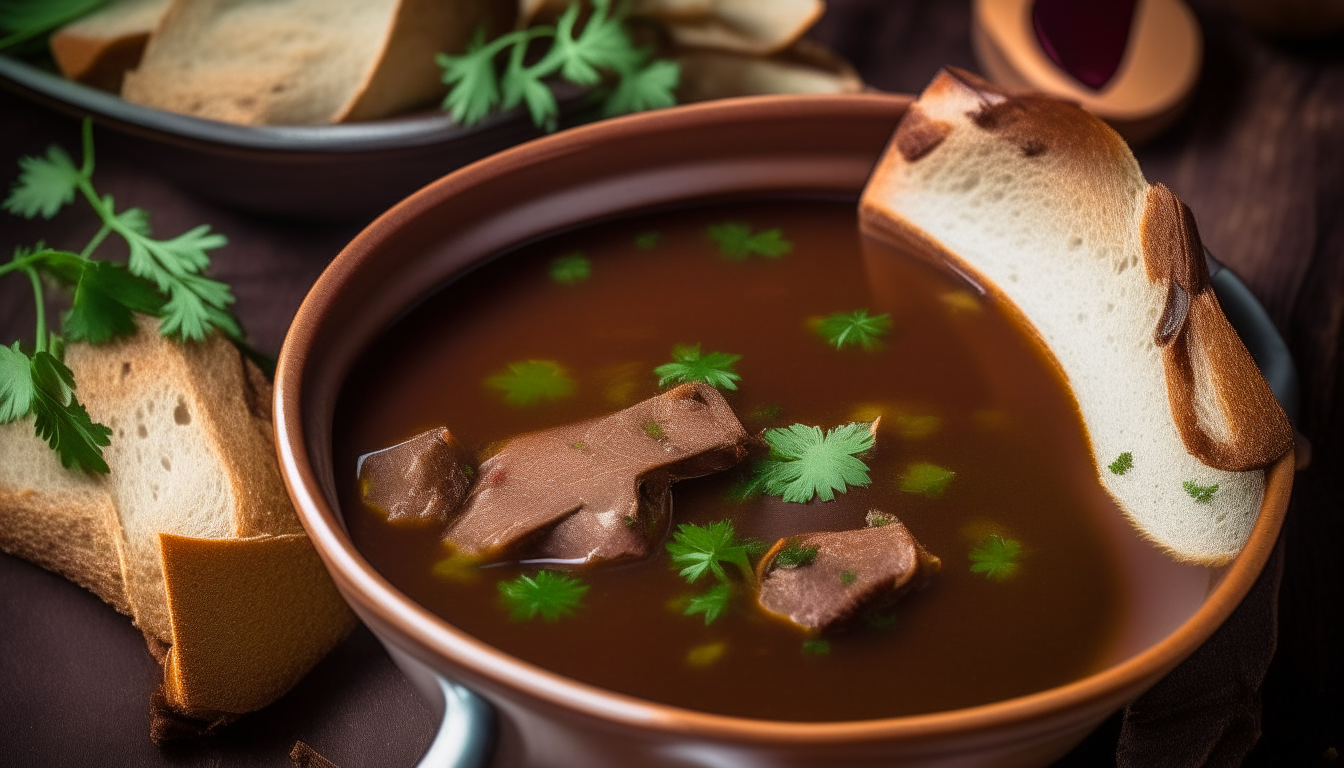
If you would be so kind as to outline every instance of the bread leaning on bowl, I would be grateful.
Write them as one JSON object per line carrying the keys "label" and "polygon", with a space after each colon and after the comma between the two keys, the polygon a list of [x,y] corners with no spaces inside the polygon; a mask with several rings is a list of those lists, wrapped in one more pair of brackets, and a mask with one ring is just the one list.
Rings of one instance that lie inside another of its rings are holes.
{"label": "bread leaning on bowl", "polygon": [[114,430],[104,454],[111,472],[95,477],[62,467],[56,454],[35,435],[30,417],[0,428],[0,549],[66,576],[133,618],[153,653],[166,665],[162,698],[177,713],[208,724],[263,707],[287,691],[354,626],[354,617],[337,592],[297,519],[279,474],[271,430],[269,385],[259,371],[222,337],[186,344],[160,337],[155,320],[141,316],[135,337],[103,345],[70,344],[65,358],[78,384],[77,394],[92,418]]}
{"label": "bread leaning on bowl", "polygon": [[[907,111],[861,197],[861,223],[866,233],[945,261],[1019,309],[1053,354],[1078,402],[1101,482],[1143,534],[1181,560],[1213,565],[1231,561],[1247,541],[1264,496],[1264,468],[1293,447],[1293,428],[1222,311],[1210,284],[1202,247],[1191,211],[1163,184],[1149,185],[1124,140],[1105,124],[1073,104],[1038,94],[1011,94],[969,73],[951,69],[941,72]],[[1127,452],[1133,459],[1128,469],[1110,466]],[[1217,488],[1211,497],[1188,485]]]}

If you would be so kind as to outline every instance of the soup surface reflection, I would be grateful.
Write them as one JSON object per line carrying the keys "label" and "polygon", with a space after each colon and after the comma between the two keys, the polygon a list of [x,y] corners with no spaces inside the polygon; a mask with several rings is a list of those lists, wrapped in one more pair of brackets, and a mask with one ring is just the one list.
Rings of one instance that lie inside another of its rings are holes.
{"label": "soup surface reflection", "polygon": [[[604,223],[534,243],[458,278],[394,324],[364,356],[343,391],[337,413],[335,456],[344,512],[355,544],[395,586],[452,624],[521,659],[589,684],[659,702],[730,715],[805,721],[865,719],[961,708],[1042,690],[1096,672],[1118,630],[1123,598],[1118,560],[1098,521],[1120,513],[1096,480],[1077,407],[1048,354],[1010,311],[957,277],[920,259],[859,239],[853,204],[799,201],[705,207]],[[663,549],[637,563],[563,569],[589,587],[572,613],[553,621],[512,619],[498,585],[541,567],[511,563],[436,576],[445,553],[439,528],[393,526],[358,499],[357,457],[443,424],[475,451],[515,435],[607,414],[662,391],[655,371],[684,343],[737,355],[738,390],[721,390],[750,434],[798,423],[827,428],[881,416],[874,449],[864,457],[872,480],[827,502],[787,503],[775,496],[736,497],[757,456],[726,472],[673,485],[672,525],[732,520],[739,535],[769,541],[803,532],[860,528],[873,508],[896,515],[943,566],[931,585],[819,642],[761,611],[740,581],[723,614],[707,626],[702,615],[684,615],[688,599],[712,586],[712,576],[688,585]],[[508,404],[504,390],[485,382],[516,362],[552,360],[573,384],[571,392],[529,405]],[[828,343],[817,320],[862,309],[892,321],[875,348]]]}

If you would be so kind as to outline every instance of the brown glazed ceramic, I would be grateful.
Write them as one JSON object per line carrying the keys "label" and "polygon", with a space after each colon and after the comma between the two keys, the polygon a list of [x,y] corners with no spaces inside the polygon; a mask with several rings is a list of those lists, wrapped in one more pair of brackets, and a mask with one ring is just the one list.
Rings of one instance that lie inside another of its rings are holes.
{"label": "brown glazed ceramic", "polygon": [[411,602],[372,568],[351,543],[337,506],[331,454],[332,409],[350,365],[363,348],[402,312],[471,265],[547,233],[640,210],[699,201],[796,197],[855,198],[910,99],[902,96],[870,95],[738,99],[644,114],[571,130],[494,155],[442,178],[385,213],[345,248],[321,276],[298,312],[280,357],[274,395],[280,462],[300,517],[341,592],[431,702],[443,707],[443,695],[433,684],[435,673],[468,686],[491,703],[500,717],[495,765],[576,766],[799,766],[804,765],[1041,766],[1062,755],[1101,722],[1158,680],[1202,643],[1239,603],[1261,570],[1279,532],[1293,479],[1291,454],[1270,468],[1264,506],[1246,549],[1230,566],[1214,571],[1176,565],[1117,524],[1132,599],[1122,632],[1105,670],[1070,684],[1022,697],[966,709],[908,717],[853,722],[803,723],[744,719],[685,710],[606,691],[566,678],[497,651]]}

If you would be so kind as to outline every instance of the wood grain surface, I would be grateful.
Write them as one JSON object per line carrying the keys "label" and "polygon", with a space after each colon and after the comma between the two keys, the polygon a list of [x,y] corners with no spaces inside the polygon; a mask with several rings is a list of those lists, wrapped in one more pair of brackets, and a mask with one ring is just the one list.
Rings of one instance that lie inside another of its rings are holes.
{"label": "wood grain surface", "polygon": [[[1312,445],[1312,465],[1298,476],[1283,542],[1285,555],[1277,605],[1269,597],[1242,618],[1270,644],[1277,622],[1277,648],[1263,685],[1263,733],[1246,766],[1339,766],[1338,750],[1344,749],[1344,555],[1344,379],[1341,375],[1341,326],[1344,322],[1344,39],[1292,44],[1264,40],[1211,2],[1194,3],[1206,36],[1204,76],[1189,112],[1171,131],[1136,152],[1149,179],[1166,183],[1194,209],[1206,246],[1247,281],[1289,343],[1304,385],[1300,428]],[[158,751],[148,741],[148,698],[160,672],[131,623],[78,587],[17,559],[0,555],[0,766],[290,765],[289,750],[300,739],[343,768],[414,765],[437,725],[370,634],[360,629],[276,706],[238,721],[221,736],[187,748]],[[329,259],[367,222],[290,223],[237,214],[197,200],[128,163],[113,136],[102,132],[97,183],[119,203],[150,209],[157,232],[176,233],[206,221],[231,239],[215,260],[215,274],[235,288],[238,313],[259,348],[274,354],[304,293]],[[870,84],[882,90],[917,92],[944,63],[975,70],[969,43],[968,1],[830,0],[829,11],[813,35],[851,59]],[[51,142],[78,147],[76,122],[0,91],[0,179],[14,178],[13,157],[41,152]],[[91,214],[75,206],[46,223],[0,215],[0,249],[45,239],[50,245],[79,250],[97,229]],[[30,288],[22,280],[0,280],[0,343],[32,335]],[[1119,714],[1057,766],[1116,766]],[[1207,765],[1234,765],[1212,753]],[[1273,573],[1261,586],[1272,597]],[[1140,765],[1132,754],[1118,764]]]}

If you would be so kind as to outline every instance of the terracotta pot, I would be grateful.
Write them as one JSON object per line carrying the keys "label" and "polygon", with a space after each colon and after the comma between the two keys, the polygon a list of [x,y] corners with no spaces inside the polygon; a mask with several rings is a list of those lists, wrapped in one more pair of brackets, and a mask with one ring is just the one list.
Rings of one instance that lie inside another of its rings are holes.
{"label": "terracotta pot", "polygon": [[[870,94],[814,97],[762,97],[711,103],[607,121],[542,139],[482,160],[434,182],[383,215],[346,247],[321,276],[298,312],[280,357],[275,393],[277,444],[285,477],[302,521],[343,595],[435,706],[460,695],[469,714],[475,699],[438,678],[456,681],[478,693],[499,714],[497,764],[561,766],[783,766],[788,765],[1041,766],[1067,752],[1105,718],[1140,694],[1206,640],[1247,593],[1273,547],[1287,504],[1292,478],[1291,454],[1269,470],[1265,502],[1248,546],[1231,566],[1214,571],[1175,565],[1131,534],[1123,556],[1133,603],[1107,669],[1074,683],[1006,701],[929,715],[851,722],[803,723],[754,720],[694,712],[607,691],[560,676],[498,651],[419,607],[376,572],[352,544],[339,515],[331,454],[332,411],[347,371],[362,349],[406,309],[476,262],[546,233],[654,207],[706,201],[806,196],[855,199],[910,98]],[[480,744],[481,732],[463,733],[461,722],[434,749]]]}

